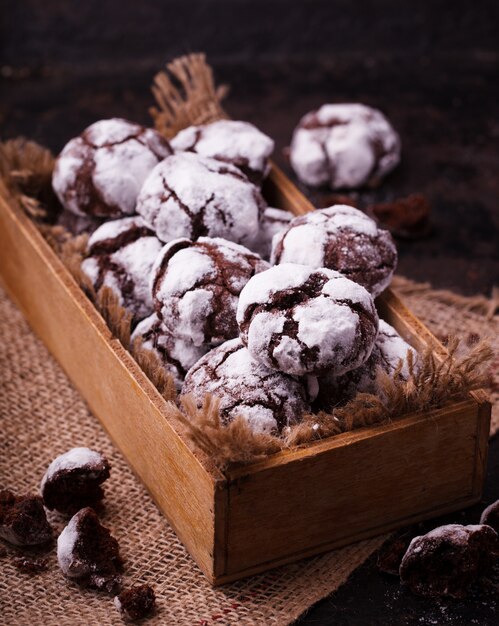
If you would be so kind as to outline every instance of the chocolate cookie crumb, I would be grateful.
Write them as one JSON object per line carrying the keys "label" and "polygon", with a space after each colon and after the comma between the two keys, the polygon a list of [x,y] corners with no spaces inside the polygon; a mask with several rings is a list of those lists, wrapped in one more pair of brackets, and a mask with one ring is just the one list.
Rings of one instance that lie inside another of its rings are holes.
{"label": "chocolate cookie crumb", "polygon": [[44,544],[52,540],[52,529],[47,520],[41,497],[32,495],[18,496],[7,490],[2,490],[0,494],[0,537],[12,544],[18,546],[27,546]]}
{"label": "chocolate cookie crumb", "polygon": [[400,198],[391,202],[379,203],[372,205],[367,208],[367,212],[379,222],[383,226],[399,237],[410,238],[416,238],[426,236],[430,230],[430,216],[431,208],[428,200],[423,194],[412,194],[404,198]]}
{"label": "chocolate cookie crumb", "polygon": [[31,558],[23,556],[19,557],[15,557],[13,560],[14,564],[19,571],[32,575],[35,575],[44,572],[48,570],[48,559],[36,558]]}
{"label": "chocolate cookie crumb", "polygon": [[401,562],[400,571],[401,579],[413,593],[427,597],[450,596],[456,598],[466,597],[472,583],[490,572],[499,536],[492,528],[486,525],[476,525],[464,526],[457,524],[450,524],[435,529],[424,535],[416,537],[412,540]]}
{"label": "chocolate cookie crumb", "polygon": [[156,599],[154,591],[151,586],[144,584],[144,585],[133,587],[122,592],[114,598],[114,603],[116,607],[124,617],[130,620],[137,620],[145,617],[151,614],[156,609]]}
{"label": "chocolate cookie crumb", "polygon": [[104,495],[101,484],[110,477],[110,464],[104,456],[97,452],[85,447],[76,447],[57,457],[49,466],[41,482],[41,494],[45,505],[48,509],[71,515],[85,506],[94,505],[101,501]]}
{"label": "chocolate cookie crumb", "polygon": [[121,577],[119,573],[122,568],[122,560],[119,553],[119,546],[117,541],[111,534],[108,528],[101,525],[96,514],[90,507],[81,510],[73,516],[58,538],[57,547],[57,555],[59,564],[64,575],[81,585],[92,587],[112,593],[118,592],[121,585]]}

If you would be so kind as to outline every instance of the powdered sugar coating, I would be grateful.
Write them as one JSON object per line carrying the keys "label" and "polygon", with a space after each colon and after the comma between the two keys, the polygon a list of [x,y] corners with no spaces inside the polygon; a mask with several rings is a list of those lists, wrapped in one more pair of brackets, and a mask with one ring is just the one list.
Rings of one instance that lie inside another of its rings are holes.
{"label": "powdered sugar coating", "polygon": [[381,392],[377,384],[377,374],[379,368],[392,376],[400,366],[399,378],[406,381],[409,375],[408,360],[408,352],[412,353],[413,362],[416,369],[418,356],[416,351],[407,343],[400,336],[392,326],[380,318],[378,334],[371,355],[363,365],[340,376],[336,376],[327,373],[319,378],[319,401],[320,408],[328,410],[347,401],[352,398],[358,393],[369,393],[378,396]]}
{"label": "powdered sugar coating", "polygon": [[258,253],[263,259],[269,259],[271,254],[272,244],[273,237],[287,227],[293,217],[292,213],[288,211],[270,207],[267,207],[264,211],[260,223],[260,227],[257,235],[248,247]]}
{"label": "powdered sugar coating", "polygon": [[245,244],[251,242],[258,232],[260,218],[266,205],[260,192],[239,169],[232,165],[192,153],[187,152],[175,154],[157,165],[146,180],[137,199],[137,211],[163,242],[168,242],[180,237],[187,237],[194,240],[201,236],[220,237],[239,243]]}
{"label": "powdered sugar coating", "polygon": [[161,243],[140,217],[135,216],[107,222],[97,229],[90,238],[88,244],[88,257],[82,262],[82,269],[92,282],[96,290],[104,285],[110,287],[118,296],[120,304],[133,313],[136,319],[141,319],[151,314],[153,310],[153,305],[150,290],[150,282],[153,265],[162,247]]}
{"label": "powdered sugar coating", "polygon": [[191,341],[182,339],[170,332],[158,317],[156,312],[139,323],[132,334],[131,339],[132,345],[138,338],[142,338],[142,347],[152,351],[157,355],[167,371],[173,376],[177,389],[181,388],[183,381],[188,370],[210,349],[209,345],[204,344],[197,346]]}
{"label": "powdered sugar coating", "polygon": [[219,238],[200,237],[195,243],[187,239],[174,240],[165,246],[158,257],[153,272],[152,292],[156,311],[169,331],[179,337],[193,342],[196,347],[208,343],[216,344],[237,336],[236,308],[239,294],[244,286],[254,274],[265,270],[270,266],[256,254],[238,244]]}
{"label": "powdered sugar coating", "polygon": [[494,555],[499,546],[497,533],[488,525],[469,525],[449,524],[435,529],[424,535],[415,537],[411,542],[402,560],[400,567],[401,580],[415,593],[429,597],[446,596],[461,598],[466,595],[471,585],[481,576],[485,576],[490,572],[494,559]]}
{"label": "powdered sugar coating", "polygon": [[379,110],[360,104],[325,104],[316,111],[308,112],[300,121],[293,134],[290,153],[291,164],[298,178],[304,183],[311,186],[329,185],[332,189],[343,188],[355,188],[378,181],[393,169],[400,162],[400,138],[387,119]]}
{"label": "powdered sugar coating", "polygon": [[190,369],[186,377],[182,390],[183,395],[190,394],[196,399],[198,406],[202,406],[205,395],[212,394],[220,399],[220,413],[224,423],[228,423],[238,416],[243,417],[255,432],[273,432],[298,422],[303,413],[309,411],[307,391],[303,383],[292,377],[268,368],[254,360],[238,338],[226,342],[208,353]]}
{"label": "powdered sugar coating", "polygon": [[120,217],[134,212],[137,197],[143,182],[157,163],[173,153],[166,139],[155,131],[119,118],[113,118],[108,120],[102,120],[91,125],[79,136],[67,143],[56,161],[52,181],[53,188],[64,208],[77,215],[87,215],[110,218]]}
{"label": "powdered sugar coating", "polygon": [[339,375],[360,366],[370,356],[378,330],[378,317],[372,298],[363,287],[351,281],[338,272],[327,269],[316,270],[308,266],[286,263],[274,267],[253,277],[241,291],[237,313],[241,339],[253,357],[268,367],[293,375],[319,374],[329,370]]}
{"label": "powdered sugar coating", "polygon": [[260,184],[269,171],[268,159],[274,149],[274,141],[251,124],[247,122],[231,120],[220,120],[209,124],[189,127],[179,132],[171,141],[172,147],[177,151],[192,151],[206,157],[211,157],[226,163],[231,163],[236,166],[247,175],[250,180],[256,184]]}
{"label": "powdered sugar coating", "polygon": [[272,243],[271,264],[277,264],[289,262],[307,265],[317,268],[325,267],[339,271],[352,280],[364,286],[374,297],[378,295],[390,284],[397,262],[397,252],[395,244],[389,232],[378,228],[374,221],[358,209],[345,205],[335,205],[328,208],[314,211],[292,219],[288,226],[274,237]]}
{"label": "powdered sugar coating", "polygon": [[78,468],[95,466],[100,469],[106,462],[105,458],[98,452],[85,447],[76,447],[60,455],[51,462],[41,482],[40,489],[43,495],[45,484],[53,478],[59,471],[69,470]]}

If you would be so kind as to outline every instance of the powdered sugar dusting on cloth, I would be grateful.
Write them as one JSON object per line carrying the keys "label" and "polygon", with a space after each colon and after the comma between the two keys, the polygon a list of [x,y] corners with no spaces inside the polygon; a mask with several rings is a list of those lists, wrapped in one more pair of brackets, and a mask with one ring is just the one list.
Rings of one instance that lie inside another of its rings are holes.
{"label": "powdered sugar dusting on cloth", "polygon": [[66,145],[56,161],[52,182],[54,190],[65,209],[79,215],[92,215],[104,217],[117,217],[133,214],[139,191],[145,179],[158,162],[173,153],[168,142],[155,131],[122,119],[114,118],[97,122],[89,127],[78,137],[72,140]]}
{"label": "powdered sugar dusting on cloth", "polygon": [[250,249],[258,253],[263,258],[268,260],[270,257],[273,237],[287,227],[293,216],[291,212],[271,207],[267,207],[262,216],[258,233],[253,241],[249,245]]}
{"label": "powdered sugar dusting on cloth", "polygon": [[254,274],[265,270],[270,266],[256,254],[244,247],[224,239],[201,237],[195,243],[186,238],[173,240],[163,248],[158,258],[153,271],[154,276],[152,286],[155,309],[167,328],[178,337],[191,341],[197,346],[208,343],[216,344],[237,336],[238,332],[235,314],[240,291]]}
{"label": "powdered sugar dusting on cloth", "polygon": [[393,169],[400,160],[400,138],[386,118],[380,111],[361,104],[325,104],[318,110],[306,114],[300,121],[294,132],[291,145],[290,158],[291,164],[296,174],[301,181],[311,186],[329,185],[332,189],[343,188],[354,188],[378,181]]}
{"label": "powdered sugar dusting on cloth", "polygon": [[162,247],[161,243],[140,217],[132,217],[108,222],[99,227],[89,239],[88,247],[89,257],[82,262],[82,269],[90,279],[97,291],[103,285],[110,287],[118,296],[120,304],[132,312],[137,320],[152,314],[153,306],[150,290],[150,282],[154,263]]}
{"label": "powdered sugar dusting on cloth", "polygon": [[340,374],[360,366],[370,356],[378,330],[378,318],[372,298],[364,288],[352,282],[336,271],[325,269],[316,270],[306,266],[285,263],[253,277],[241,292],[237,313],[237,318],[242,339],[252,356],[268,367],[294,375],[317,374],[330,370]]}
{"label": "powdered sugar dusting on cloth", "polygon": [[255,432],[269,432],[279,430],[298,421],[303,414],[310,409],[305,384],[288,375],[269,369],[253,359],[240,340],[237,338],[226,342],[208,353],[188,372],[182,390],[182,395],[191,394],[201,407],[205,394],[212,394],[220,399],[220,414],[226,424],[240,414]]}
{"label": "powdered sugar dusting on cloth", "polygon": [[243,244],[250,243],[258,233],[260,217],[265,207],[265,203],[258,188],[235,166],[189,152],[176,154],[166,159],[155,167],[143,185],[137,203],[137,211],[162,241],[167,242],[180,237],[195,239],[201,236],[220,237]]}
{"label": "powdered sugar dusting on cloth", "polygon": [[359,393],[381,394],[377,381],[378,367],[392,376],[400,365],[399,377],[405,381],[409,375],[408,362],[408,352],[412,353],[414,366],[417,370],[418,364],[418,356],[416,351],[400,337],[396,330],[385,321],[379,319],[379,331],[371,355],[363,365],[340,376],[327,372],[319,378],[319,408],[330,410],[334,407],[345,403]]}
{"label": "powdered sugar dusting on cloth", "polygon": [[181,339],[170,332],[158,317],[155,312],[137,325],[131,337],[132,345],[139,337],[143,340],[142,344],[143,348],[150,350],[156,354],[167,371],[173,376],[177,389],[180,389],[186,373],[211,347],[205,343],[198,347],[191,341]]}
{"label": "powdered sugar dusting on cloth", "polygon": [[40,488],[42,492],[45,484],[47,480],[51,480],[56,473],[62,470],[69,470],[82,467],[100,465],[104,463],[104,457],[98,452],[85,447],[76,447],[59,456],[51,462],[41,482]]}
{"label": "powdered sugar dusting on cloth", "polygon": [[228,120],[219,120],[207,125],[189,127],[181,131],[172,139],[171,144],[174,149],[180,151],[190,151],[225,162],[231,163],[239,168],[255,183],[260,183],[269,170],[268,159],[274,149],[274,143],[272,139],[260,131],[253,125],[247,122]]}
{"label": "powdered sugar dusting on cloth", "polygon": [[271,263],[276,264],[288,262],[306,265],[317,268],[325,267],[339,271],[352,280],[364,286],[374,296],[378,295],[390,284],[397,262],[397,253],[395,244],[389,232],[378,228],[375,222],[361,211],[346,205],[335,205],[328,208],[314,211],[295,218],[279,233],[273,239],[272,246]]}

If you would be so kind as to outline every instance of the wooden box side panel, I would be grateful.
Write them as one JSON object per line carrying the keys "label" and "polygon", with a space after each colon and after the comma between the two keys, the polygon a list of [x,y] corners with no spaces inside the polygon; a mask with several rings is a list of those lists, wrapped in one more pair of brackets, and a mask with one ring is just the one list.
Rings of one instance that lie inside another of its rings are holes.
{"label": "wooden box side panel", "polygon": [[479,497],[475,475],[477,438],[481,436],[483,419],[474,401],[469,400],[426,417],[417,416],[401,419],[391,424],[342,435],[329,442],[302,450],[302,459],[293,454],[288,463],[285,458],[266,469],[235,478],[230,486],[226,577],[245,571],[250,571],[265,561],[268,567],[297,556],[316,553],[369,536],[373,536],[417,518],[429,517],[438,512],[460,508]]}
{"label": "wooden box side panel", "polygon": [[[119,342],[113,338],[105,323],[27,217],[12,203],[7,202],[8,193],[0,187],[0,272],[9,293],[20,307],[32,327],[59,362],[145,485],[203,571],[212,579],[214,574],[215,512],[215,494],[225,482],[219,472],[209,473],[166,419],[168,406]],[[223,508],[224,500],[217,496],[218,508]]]}

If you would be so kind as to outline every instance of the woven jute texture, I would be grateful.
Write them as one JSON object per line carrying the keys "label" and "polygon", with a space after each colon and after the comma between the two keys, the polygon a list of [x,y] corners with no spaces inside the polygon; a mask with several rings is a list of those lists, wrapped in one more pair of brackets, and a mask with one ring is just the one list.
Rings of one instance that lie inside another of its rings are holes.
{"label": "woven jute texture", "polygon": [[[125,584],[146,583],[154,585],[158,598],[158,612],[148,623],[152,624],[208,626],[212,624],[281,625],[290,624],[313,604],[339,587],[354,569],[380,546],[384,538],[380,537],[294,564],[215,590],[210,587],[144,489],[45,347],[33,334],[21,314],[0,288],[0,484],[17,492],[37,491],[40,480],[50,460],[71,447],[84,445],[103,451],[113,464],[111,478],[106,484],[106,505],[102,520],[119,540],[126,563]],[[22,574],[15,567],[10,554],[0,559],[0,623],[11,625],[39,625],[49,626],[122,624],[110,596],[89,590],[82,590],[64,580],[58,568],[54,548],[49,555],[49,570],[37,576]],[[497,344],[499,333],[498,317],[491,317],[491,309],[486,300],[473,301],[444,295],[400,279],[396,284],[409,306],[440,337],[455,333],[470,341],[488,336]],[[53,516],[52,520],[57,531],[62,529],[64,521]],[[496,362],[495,373],[495,401],[499,387]],[[495,430],[499,425],[499,415],[494,413]]]}

